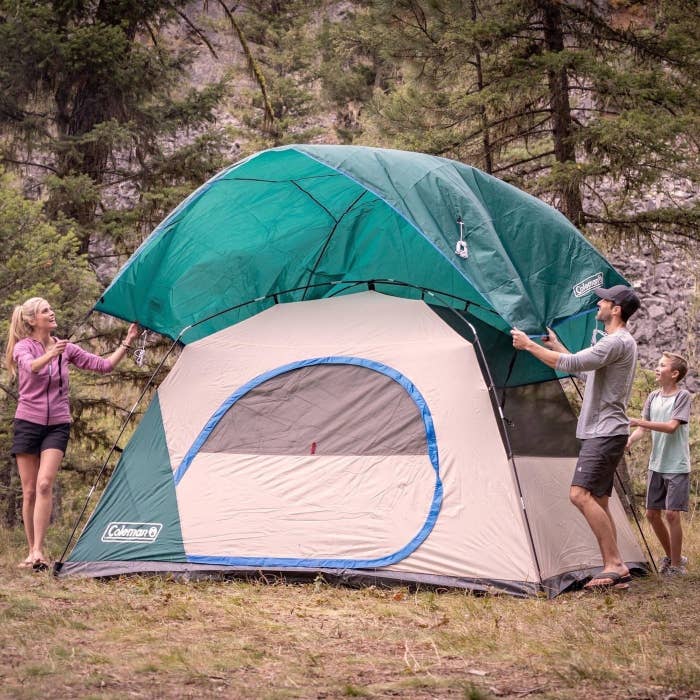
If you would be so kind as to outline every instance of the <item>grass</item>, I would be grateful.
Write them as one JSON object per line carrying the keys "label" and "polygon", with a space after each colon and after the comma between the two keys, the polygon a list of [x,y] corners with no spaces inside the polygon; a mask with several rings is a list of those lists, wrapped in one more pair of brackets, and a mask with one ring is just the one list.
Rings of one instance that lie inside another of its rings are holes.
{"label": "grass", "polygon": [[460,591],[334,587],[319,580],[306,584],[204,581],[184,583],[156,577],[136,577],[102,581],[56,578],[15,568],[22,555],[20,532],[0,531],[0,697],[5,698],[190,698],[475,698],[700,698],[700,672],[697,631],[700,627],[700,529],[694,517],[686,522],[691,572],[681,580],[655,577],[635,581],[627,593],[570,593],[553,600],[479,597]]}

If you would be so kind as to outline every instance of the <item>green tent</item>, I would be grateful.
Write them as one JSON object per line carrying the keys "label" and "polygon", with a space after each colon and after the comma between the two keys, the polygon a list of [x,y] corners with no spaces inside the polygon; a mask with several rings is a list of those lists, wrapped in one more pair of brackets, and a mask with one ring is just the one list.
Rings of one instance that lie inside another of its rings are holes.
{"label": "green tent", "polygon": [[477,328],[496,386],[516,386],[554,378],[555,374],[525,353],[515,354],[508,332],[513,325],[534,336],[552,326],[572,352],[590,345],[596,300],[592,289],[626,282],[563,215],[541,201],[477,169],[446,159],[424,154],[356,146],[292,145],[259,152],[223,171],[192,194],[163,221],[133,255],[95,306],[97,310],[137,323],[186,344],[252,316],[277,303],[316,299],[372,289],[395,296],[420,298],[451,315],[459,314]]}

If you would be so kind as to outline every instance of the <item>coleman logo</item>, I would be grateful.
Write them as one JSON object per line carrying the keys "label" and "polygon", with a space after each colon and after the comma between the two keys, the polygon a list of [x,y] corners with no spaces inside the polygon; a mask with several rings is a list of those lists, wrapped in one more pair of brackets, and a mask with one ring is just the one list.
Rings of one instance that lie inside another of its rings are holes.
{"label": "coleman logo", "polygon": [[150,543],[155,542],[162,528],[162,523],[109,522],[101,538],[102,542],[146,542]]}
{"label": "coleman logo", "polygon": [[597,273],[597,274],[589,277],[573,286],[573,291],[575,297],[582,297],[594,289],[603,286],[604,282],[603,273]]}

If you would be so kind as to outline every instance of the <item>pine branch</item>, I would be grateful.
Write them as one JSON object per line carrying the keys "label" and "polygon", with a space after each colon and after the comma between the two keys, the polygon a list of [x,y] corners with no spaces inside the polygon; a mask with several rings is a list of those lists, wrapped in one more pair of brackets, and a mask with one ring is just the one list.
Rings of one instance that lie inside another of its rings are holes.
{"label": "pine branch", "polygon": [[431,43],[436,44],[436,40],[431,36],[428,30],[426,16],[418,4],[412,3],[410,10],[415,20],[415,24],[396,14],[392,15],[392,17],[398,24],[403,25],[409,28],[416,29],[421,34],[425,36]]}
{"label": "pine branch", "polygon": [[549,151],[541,153],[533,156],[529,158],[520,160],[513,163],[510,163],[502,167],[494,169],[492,173],[494,175],[499,172],[510,170],[516,167],[524,164],[530,162],[546,157],[554,155],[554,150]]}
{"label": "pine branch", "polygon": [[149,22],[145,21],[144,22],[144,23],[150,36],[154,46],[159,49],[159,45],[157,37],[154,31]]}
{"label": "pine branch", "polygon": [[19,165],[26,166],[35,167],[47,170],[52,172],[58,175],[58,170],[51,166],[43,163],[33,162],[31,161],[17,160],[6,157],[1,157],[0,160],[1,163],[9,163],[15,165]]}
{"label": "pine branch", "polygon": [[246,58],[249,71],[259,86],[262,95],[264,112],[263,128],[271,132],[274,122],[274,113],[268,95],[266,81],[257,62],[252,54],[250,47],[238,23],[229,9],[226,5],[224,0],[217,0],[218,4],[222,7],[230,22],[237,36]]}
{"label": "pine branch", "polygon": [[187,25],[207,47],[214,58],[218,60],[218,56],[212,45],[202,31],[189,19],[188,15],[176,7],[170,2],[165,2],[169,7],[176,12]]}
{"label": "pine branch", "polygon": [[601,17],[590,11],[590,7],[583,3],[579,6],[567,4],[567,10],[585,21],[589,22],[591,26],[600,31],[600,36],[610,41],[618,43],[625,47],[631,47],[643,53],[647,56],[678,67],[683,64],[679,61],[674,59],[658,47],[654,41],[654,37],[647,38],[643,37],[629,29],[616,29]]}

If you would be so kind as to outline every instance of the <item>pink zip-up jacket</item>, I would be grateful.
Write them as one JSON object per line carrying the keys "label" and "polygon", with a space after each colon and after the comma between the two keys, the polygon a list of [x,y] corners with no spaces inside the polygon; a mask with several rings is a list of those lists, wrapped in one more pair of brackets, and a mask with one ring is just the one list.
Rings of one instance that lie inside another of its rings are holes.
{"label": "pink zip-up jacket", "polygon": [[59,363],[59,358],[55,357],[36,373],[31,370],[31,363],[46,353],[41,342],[32,338],[24,338],[16,343],[12,354],[17,365],[19,396],[15,418],[43,425],[53,425],[71,422],[69,402],[69,392],[68,365],[72,364],[81,369],[107,374],[113,370],[112,363],[108,360],[87,352],[75,344],[68,343]]}

